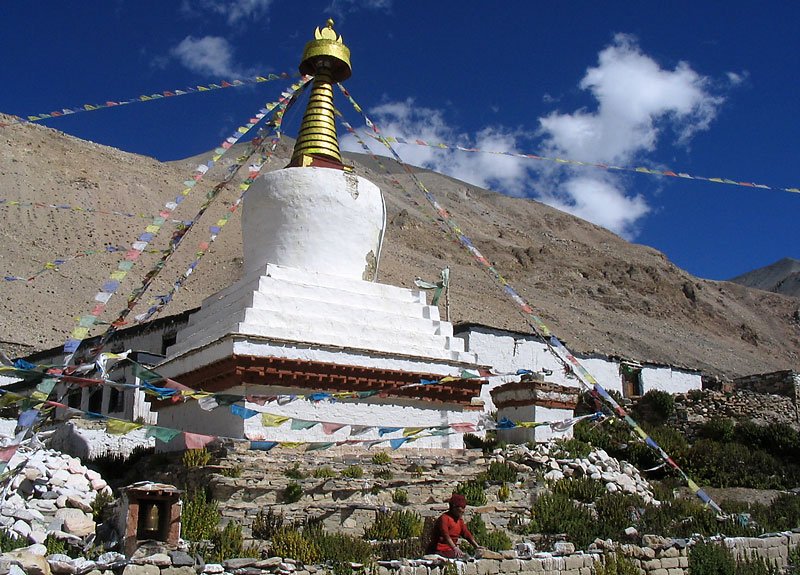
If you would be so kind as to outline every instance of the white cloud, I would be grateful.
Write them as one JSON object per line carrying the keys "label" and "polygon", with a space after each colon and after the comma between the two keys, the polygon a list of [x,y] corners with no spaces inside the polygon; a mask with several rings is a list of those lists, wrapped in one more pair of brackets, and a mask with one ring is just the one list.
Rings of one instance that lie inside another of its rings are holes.
{"label": "white cloud", "polygon": [[745,82],[749,77],[749,72],[745,71],[740,73],[732,72],[728,72],[726,75],[730,84],[733,86],[737,86]]}
{"label": "white cloud", "polygon": [[227,77],[239,75],[244,75],[234,63],[232,46],[225,38],[214,36],[207,36],[200,38],[188,36],[171,50],[171,54],[185,67],[194,72],[205,75]]}
{"label": "white cloud", "polygon": [[223,16],[228,24],[232,26],[240,23],[243,21],[252,21],[259,20],[264,18],[273,0],[184,0],[181,6],[185,13],[195,15],[202,12],[211,12]]}
{"label": "white cloud", "polygon": [[[620,34],[599,54],[597,66],[588,69],[578,87],[590,92],[597,102],[596,111],[579,110],[572,113],[554,112],[540,119],[540,134],[544,136],[544,148],[548,154],[577,160],[627,165],[643,153],[655,150],[667,127],[677,135],[677,144],[686,144],[693,134],[708,128],[723,100],[708,93],[709,80],[698,74],[686,62],[679,62],[673,70],[664,69],[654,60],[642,52],[632,37]],[[628,194],[622,180],[609,174],[577,175],[572,171],[555,173],[551,170],[541,179],[540,188],[551,190],[541,194],[543,201],[605,227],[628,238],[634,237],[638,220],[650,211],[644,197]]]}
{"label": "white cloud", "polygon": [[539,199],[552,206],[611,230],[626,238],[634,237],[638,231],[636,227],[639,219],[651,211],[645,199],[639,195],[630,196],[621,191],[617,180],[610,177],[606,179],[599,177],[578,176],[570,179],[550,192],[540,195]]}
{"label": "white cloud", "polygon": [[[597,65],[588,69],[578,86],[595,97],[595,110],[580,109],[571,113],[555,112],[539,119],[540,128],[535,135],[498,126],[487,127],[472,135],[458,131],[447,124],[441,111],[418,106],[413,99],[386,103],[368,112],[384,134],[434,144],[439,142],[496,153],[468,153],[417,145],[398,145],[397,150],[407,163],[432,169],[479,186],[490,188],[512,195],[532,196],[557,208],[593,222],[630,239],[636,236],[643,217],[652,211],[645,197],[627,190],[630,181],[610,172],[594,171],[512,157],[501,152],[519,153],[519,141],[534,136],[543,138],[542,155],[625,166],[644,161],[644,155],[655,150],[669,133],[677,145],[685,145],[695,132],[708,128],[723,100],[709,92],[710,81],[696,72],[685,62],[678,63],[672,70],[663,68],[653,59],[642,53],[633,38],[618,34],[611,44],[599,52]],[[350,134],[342,138],[343,149],[360,152],[361,148]],[[383,146],[366,136],[365,139],[376,154],[389,155]],[[546,102],[556,103],[558,99],[546,95]]]}
{"label": "white cloud", "polygon": [[[457,132],[447,125],[440,111],[417,106],[412,98],[401,102],[388,102],[369,111],[370,116],[384,134],[411,140],[422,140],[430,144],[442,143],[498,152],[517,152],[516,142],[518,135],[499,127],[486,127],[473,137]],[[462,152],[421,145],[393,144],[405,163],[431,169],[478,186],[498,189],[511,194],[524,194],[524,185],[529,175],[527,161],[501,154],[475,153]],[[342,137],[342,147],[346,150],[359,152],[364,151],[350,134]],[[386,156],[390,155],[384,146],[368,137],[361,137],[375,153]]]}

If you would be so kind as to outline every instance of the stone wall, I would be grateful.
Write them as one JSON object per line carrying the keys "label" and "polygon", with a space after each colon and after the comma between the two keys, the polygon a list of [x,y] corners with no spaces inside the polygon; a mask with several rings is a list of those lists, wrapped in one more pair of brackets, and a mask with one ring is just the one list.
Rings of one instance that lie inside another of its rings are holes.
{"label": "stone wall", "polygon": [[[604,560],[604,553],[624,556],[630,559],[643,575],[689,575],[689,556],[693,541],[667,540],[652,536],[645,536],[645,542],[652,541],[650,545],[639,546],[598,540],[591,551],[559,555],[548,553],[537,553],[532,557],[520,557],[513,551],[504,552],[501,558],[449,562],[429,556],[422,559],[378,562],[376,569],[367,572],[377,575],[447,575],[455,571],[460,575],[592,575],[596,563]],[[93,573],[97,575],[195,575],[199,573],[211,575],[264,575],[268,574],[289,575],[319,575],[331,573],[330,568],[318,565],[302,565],[289,558],[272,557],[265,559],[231,559],[219,564],[199,564],[187,552],[177,551],[166,553],[138,553],[129,560],[116,553],[108,553],[94,561],[81,558],[71,559],[64,555],[43,556],[44,546],[40,545],[0,555],[0,571],[7,573],[20,568],[26,573]],[[757,538],[727,538],[718,541],[730,549],[737,559],[761,557],[781,569],[787,566],[789,551],[800,545],[800,531]]]}
{"label": "stone wall", "polygon": [[[609,492],[637,493],[647,501],[654,499],[651,488],[634,467],[609,456],[602,450],[596,450],[583,459],[563,459],[549,454],[549,446],[540,445],[533,449],[522,445],[509,447],[505,454],[484,455],[477,450],[404,449],[386,453],[391,460],[382,466],[371,461],[377,451],[344,451],[340,449],[304,453],[301,459],[294,450],[262,452],[232,449],[220,457],[217,465],[189,470],[190,475],[183,478],[170,471],[154,480],[189,485],[208,485],[212,497],[219,502],[224,522],[235,521],[241,525],[246,539],[251,536],[251,526],[258,513],[267,508],[284,516],[285,521],[299,523],[310,517],[321,519],[327,531],[361,536],[365,527],[371,525],[379,511],[409,509],[424,517],[434,518],[447,510],[446,502],[459,483],[474,478],[489,468],[492,462],[506,462],[518,472],[516,483],[507,483],[508,497],[501,501],[498,484],[486,488],[486,504],[479,506],[469,506],[468,517],[478,513],[490,529],[506,529],[514,518],[527,517],[543,485],[542,479],[554,481],[566,476],[588,476],[604,483]],[[285,502],[282,495],[292,481],[302,487],[302,498],[294,503]],[[342,477],[342,471],[350,466],[358,466],[364,474],[357,478]],[[394,496],[400,490],[405,491],[407,503],[395,503]],[[287,477],[287,471],[295,466],[304,478]],[[331,477],[320,477],[318,471],[329,468]]]}
{"label": "stone wall", "polygon": [[695,391],[688,394],[675,396],[675,413],[667,424],[680,431],[690,439],[694,437],[701,426],[713,418],[730,418],[736,420],[751,420],[760,425],[771,423],[784,423],[800,431],[800,415],[796,398],[785,395],[761,393],[747,389],[738,389],[727,392],[706,389],[702,391]]}

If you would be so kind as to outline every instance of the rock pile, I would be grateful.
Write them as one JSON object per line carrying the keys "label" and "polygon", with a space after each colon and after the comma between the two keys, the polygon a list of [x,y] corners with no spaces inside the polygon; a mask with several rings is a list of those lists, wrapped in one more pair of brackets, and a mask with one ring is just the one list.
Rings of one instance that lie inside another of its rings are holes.
{"label": "rock pile", "polygon": [[9,467],[11,469],[23,462],[25,457],[30,457],[12,479],[5,500],[0,503],[0,527],[9,533],[38,544],[43,543],[48,535],[76,544],[94,533],[96,526],[92,512],[92,505],[98,493],[111,496],[111,489],[98,473],[85,467],[79,460],[59,452],[41,449],[31,454],[18,452],[11,461]]}
{"label": "rock pile", "polygon": [[511,446],[504,454],[495,454],[495,460],[511,459],[522,463],[532,468],[543,467],[548,468],[543,477],[550,481],[557,481],[566,477],[585,477],[604,482],[606,490],[612,493],[621,492],[640,495],[646,503],[657,503],[650,485],[633,465],[618,460],[610,456],[602,449],[595,449],[585,458],[566,458],[557,456],[558,447],[547,444],[540,444],[532,449],[524,445]]}

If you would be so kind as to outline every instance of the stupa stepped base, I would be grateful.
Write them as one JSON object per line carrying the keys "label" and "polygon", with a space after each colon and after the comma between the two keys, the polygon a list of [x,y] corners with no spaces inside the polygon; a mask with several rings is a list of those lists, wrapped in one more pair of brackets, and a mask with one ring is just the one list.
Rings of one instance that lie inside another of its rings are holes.
{"label": "stupa stepped base", "polygon": [[443,371],[441,365],[430,373],[452,373],[456,366],[476,365],[476,354],[464,352],[464,340],[453,337],[452,324],[440,320],[437,308],[426,304],[424,292],[269,264],[259,273],[254,273],[204,301],[200,310],[191,316],[189,323],[178,335],[176,344],[168,349],[169,358],[177,358],[205,348],[232,335],[238,340],[252,338],[254,342],[280,342],[279,346],[267,344],[266,348],[292,348],[292,341],[305,348],[313,347],[350,352],[356,355],[383,355],[418,360],[413,362],[415,371],[423,364],[444,362],[451,369]]}

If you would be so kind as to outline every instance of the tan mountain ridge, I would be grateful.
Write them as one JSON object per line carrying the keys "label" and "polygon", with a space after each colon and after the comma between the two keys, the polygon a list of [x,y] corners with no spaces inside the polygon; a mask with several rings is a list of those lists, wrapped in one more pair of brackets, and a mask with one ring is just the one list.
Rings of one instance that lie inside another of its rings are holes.
{"label": "tan mountain ridge", "polygon": [[[710,374],[741,375],[785,369],[800,369],[800,303],[797,299],[729,283],[699,279],[676,267],[658,250],[628,242],[602,228],[532,200],[507,197],[425,170],[414,171],[476,246],[573,352],[621,356],[628,359],[701,369]],[[0,128],[0,200],[0,218],[3,222],[0,267],[6,280],[0,286],[0,347],[13,356],[60,345],[76,325],[76,318],[92,310],[94,296],[124,256],[124,252],[168,202],[178,196],[201,157],[167,163],[88,142],[36,124],[14,124]],[[379,271],[381,282],[412,288],[414,277],[435,281],[444,266],[451,267],[450,320],[530,332],[518,307],[439,223],[437,215],[398,164],[383,159],[391,177],[368,156],[347,153],[357,172],[380,186],[386,196],[388,226]],[[162,315],[182,312],[238,279],[242,264],[240,217],[237,210]],[[165,294],[196,257],[198,246],[209,238],[209,228],[225,215],[240,194],[237,179],[223,189],[185,238],[127,321],[146,310],[151,297]],[[149,248],[162,251],[168,244],[178,220],[192,220],[208,194],[226,175],[246,146],[238,145],[212,168],[173,213]],[[103,321],[113,321],[162,254],[145,253],[110,301]],[[291,142],[283,141],[266,169],[284,168],[291,151]],[[98,326],[90,334],[102,333],[104,326]]]}

